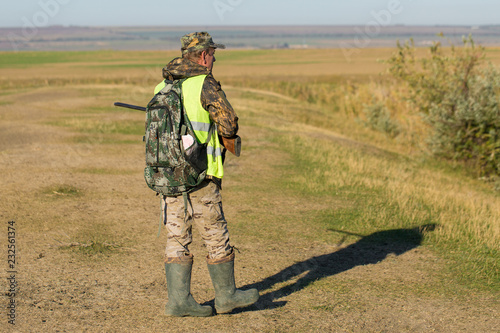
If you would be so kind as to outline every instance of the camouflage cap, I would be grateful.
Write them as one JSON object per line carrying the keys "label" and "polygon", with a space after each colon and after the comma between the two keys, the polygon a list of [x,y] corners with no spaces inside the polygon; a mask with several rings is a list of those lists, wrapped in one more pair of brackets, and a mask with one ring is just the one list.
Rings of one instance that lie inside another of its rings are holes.
{"label": "camouflage cap", "polygon": [[225,45],[221,44],[217,44],[213,42],[211,35],[207,32],[194,32],[181,37],[182,53],[183,54],[195,51],[202,50],[210,48],[218,48],[225,49]]}

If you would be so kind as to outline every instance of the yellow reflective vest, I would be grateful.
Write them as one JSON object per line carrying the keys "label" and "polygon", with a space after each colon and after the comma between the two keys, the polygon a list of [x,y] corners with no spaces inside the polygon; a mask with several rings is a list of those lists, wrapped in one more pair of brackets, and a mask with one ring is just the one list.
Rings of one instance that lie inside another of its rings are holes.
{"label": "yellow reflective vest", "polygon": [[[200,100],[204,81],[207,75],[200,75],[186,79],[182,85],[182,99],[184,108],[191,123],[198,142],[202,143],[206,142],[210,130],[210,126],[217,126],[210,120],[209,112],[204,109]],[[208,143],[207,148],[207,154],[208,162],[207,175],[221,179],[223,178],[222,147],[219,140],[216,127],[212,132],[212,137]],[[156,86],[155,90],[155,94],[162,90],[167,85],[163,82]]]}

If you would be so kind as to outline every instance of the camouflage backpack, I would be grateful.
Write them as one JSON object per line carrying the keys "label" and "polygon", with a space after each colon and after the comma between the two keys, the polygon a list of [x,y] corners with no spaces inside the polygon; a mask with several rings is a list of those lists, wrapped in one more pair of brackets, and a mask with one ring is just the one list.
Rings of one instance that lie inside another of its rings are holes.
{"label": "camouflage backpack", "polygon": [[185,195],[205,179],[207,167],[207,145],[212,133],[214,125],[211,126],[207,141],[203,143],[198,143],[191,124],[183,107],[181,86],[184,80],[168,81],[167,79],[165,88],[158,92],[147,105],[145,142],[146,150],[146,165],[144,174],[147,185],[153,190],[166,196],[174,196]]}

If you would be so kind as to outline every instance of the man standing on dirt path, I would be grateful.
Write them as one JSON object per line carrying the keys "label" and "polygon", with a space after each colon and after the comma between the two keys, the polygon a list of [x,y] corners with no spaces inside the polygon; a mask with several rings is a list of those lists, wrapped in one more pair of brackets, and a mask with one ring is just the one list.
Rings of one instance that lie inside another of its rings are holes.
{"label": "man standing on dirt path", "polygon": [[[182,197],[163,197],[163,215],[167,230],[167,241],[165,255],[165,269],[169,301],[166,306],[166,314],[170,316],[212,316],[212,307],[202,306],[195,301],[190,292],[191,275],[193,256],[187,248],[192,241],[192,225],[196,224],[208,250],[207,261],[208,268],[215,291],[215,306],[217,313],[227,313],[236,308],[248,306],[255,303],[259,297],[258,291],[254,289],[242,291],[235,288],[234,269],[235,252],[229,242],[229,235],[223,211],[220,191],[223,174],[223,157],[225,150],[221,145],[216,134],[209,144],[207,177],[195,190],[189,193],[186,208]],[[218,135],[229,138],[235,136],[238,130],[238,118],[217,81],[213,78],[212,71],[213,65],[216,60],[214,54],[217,48],[226,48],[221,44],[215,44],[208,32],[194,32],[181,37],[182,56],[174,59],[163,68],[163,77],[167,80],[187,79],[182,83],[182,98],[184,107],[199,141],[201,137],[207,138],[212,122],[216,125]],[[155,89],[155,94],[163,89],[167,83],[162,82]]]}

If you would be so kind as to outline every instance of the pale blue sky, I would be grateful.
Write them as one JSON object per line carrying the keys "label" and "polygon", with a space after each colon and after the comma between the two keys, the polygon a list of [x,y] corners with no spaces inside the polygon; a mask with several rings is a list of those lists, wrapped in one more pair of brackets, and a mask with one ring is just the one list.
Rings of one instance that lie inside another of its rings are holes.
{"label": "pale blue sky", "polygon": [[0,14],[0,27],[21,27],[32,24],[38,27],[54,25],[101,26],[127,26],[150,25],[174,26],[255,25],[342,25],[357,24],[364,25],[377,18],[385,24],[428,25],[477,25],[500,24],[500,0],[353,0],[349,1],[331,0],[167,0],[43,0],[4,1]]}

